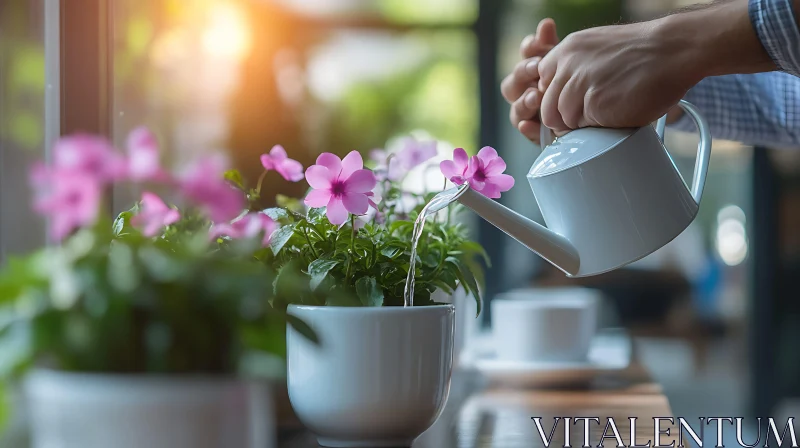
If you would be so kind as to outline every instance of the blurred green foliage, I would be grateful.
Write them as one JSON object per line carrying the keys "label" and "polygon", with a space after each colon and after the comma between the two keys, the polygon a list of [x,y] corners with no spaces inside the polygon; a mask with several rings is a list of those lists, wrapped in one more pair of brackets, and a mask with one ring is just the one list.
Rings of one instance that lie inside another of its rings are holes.
{"label": "blurred green foliage", "polygon": [[[563,39],[568,34],[588,28],[619,23],[624,20],[624,0],[545,0],[541,3],[539,14],[543,17],[553,18],[557,24],[559,37]],[[532,23],[531,28],[535,30],[536,24]]]}
{"label": "blurred green foliage", "polygon": [[10,144],[12,148],[16,148],[27,151],[34,151],[42,146],[44,135],[44,110],[45,70],[44,49],[40,29],[30,25],[40,23],[43,19],[32,15],[39,10],[31,7],[27,0],[4,0],[0,6],[0,144]]}
{"label": "blurred green foliage", "polygon": [[478,18],[478,0],[438,0],[434,1],[426,0],[378,0],[378,7],[383,16],[389,21],[397,23],[414,23],[418,24],[433,23],[456,23],[469,25]]}
{"label": "blurred green foliage", "polygon": [[427,57],[418,65],[411,65],[405,70],[376,81],[361,81],[353,84],[346,92],[340,102],[330,105],[333,117],[329,137],[330,151],[342,154],[354,149],[365,151],[382,146],[387,141],[397,136],[422,129],[435,138],[466,148],[474,147],[477,139],[479,115],[478,85],[474,51],[475,36],[469,31],[418,31],[409,35],[428,51]]}
{"label": "blurred green foliage", "polygon": [[[192,215],[167,229],[162,237],[153,239],[144,237],[128,223],[135,210],[121,214],[113,224],[102,220],[94,229],[81,229],[61,245],[45,248],[28,256],[11,259],[0,272],[0,344],[5,348],[1,374],[14,377],[33,365],[68,371],[107,373],[149,373],[229,375],[237,372],[242,356],[265,345],[253,335],[279,334],[265,330],[272,326],[282,329],[282,316],[274,314],[269,304],[274,276],[269,268],[251,257],[259,242],[245,241],[220,247],[208,241],[206,226]],[[258,342],[258,347],[250,346],[249,342]]]}

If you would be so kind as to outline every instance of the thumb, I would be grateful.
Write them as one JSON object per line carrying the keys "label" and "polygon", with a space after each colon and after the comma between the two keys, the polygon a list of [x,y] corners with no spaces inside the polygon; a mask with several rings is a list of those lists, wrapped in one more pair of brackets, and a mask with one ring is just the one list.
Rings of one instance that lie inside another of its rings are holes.
{"label": "thumb", "polygon": [[546,18],[541,21],[538,26],[536,34],[536,39],[540,44],[556,46],[559,42],[559,39],[557,33],[556,24],[554,20],[550,18]]}

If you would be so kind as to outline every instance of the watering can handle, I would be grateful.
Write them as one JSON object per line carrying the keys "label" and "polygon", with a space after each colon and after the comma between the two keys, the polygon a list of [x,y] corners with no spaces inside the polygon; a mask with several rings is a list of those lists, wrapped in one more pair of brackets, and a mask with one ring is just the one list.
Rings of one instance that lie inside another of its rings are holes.
{"label": "watering can handle", "polygon": [[[678,105],[692,118],[696,125],[700,136],[700,141],[698,145],[698,152],[695,165],[691,187],[691,193],[695,201],[699,204],[702,196],[709,166],[711,153],[712,139],[707,123],[702,117],[696,107],[685,100],[681,100]],[[662,143],[664,142],[664,137],[667,115],[663,115],[658,121],[655,128],[657,134]]]}
{"label": "watering can handle", "polygon": [[555,136],[551,129],[550,129],[543,124],[541,120],[541,115],[539,116],[540,128],[540,147],[543,148],[552,144],[555,139]]}

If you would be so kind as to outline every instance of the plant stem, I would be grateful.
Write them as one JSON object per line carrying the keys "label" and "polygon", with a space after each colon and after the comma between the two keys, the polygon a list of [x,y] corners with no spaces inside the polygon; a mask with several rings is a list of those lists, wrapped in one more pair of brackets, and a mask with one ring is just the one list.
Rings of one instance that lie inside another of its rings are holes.
{"label": "plant stem", "polygon": [[263,171],[258,180],[256,188],[256,192],[258,193],[260,199],[261,195],[261,190],[263,181],[267,173],[266,169],[265,171]]}
{"label": "plant stem", "polygon": [[354,252],[354,244],[356,232],[355,223],[355,215],[351,215],[351,224],[352,230],[351,237],[350,252],[350,256],[348,260],[348,264],[346,272],[346,281],[349,283],[352,264],[353,264]]}
{"label": "plant stem", "polygon": [[316,252],[311,241],[306,228],[303,228],[303,233],[309,245],[310,251],[311,249],[312,254],[315,258],[319,258],[319,256]]}

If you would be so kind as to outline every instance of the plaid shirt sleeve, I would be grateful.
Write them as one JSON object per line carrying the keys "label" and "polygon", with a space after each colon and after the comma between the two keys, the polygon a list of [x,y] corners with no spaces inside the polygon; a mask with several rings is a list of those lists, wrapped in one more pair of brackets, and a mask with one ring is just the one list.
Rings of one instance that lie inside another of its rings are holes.
{"label": "plaid shirt sleeve", "polygon": [[[713,137],[756,145],[800,145],[800,32],[791,0],[749,0],[750,19],[761,43],[780,71],[750,75],[732,75],[706,78],[689,91],[684,99],[698,107],[709,124]],[[689,117],[685,116],[672,126],[678,130],[695,131],[695,126]]]}
{"label": "plaid shirt sleeve", "polygon": [[[800,145],[800,78],[783,72],[771,72],[749,75],[730,75],[705,78],[687,93],[685,100],[695,105],[708,123],[712,136],[716,139],[732,140],[752,145]],[[670,127],[689,132],[697,131],[695,125],[691,118],[685,115]]]}
{"label": "plaid shirt sleeve", "polygon": [[792,5],[793,0],[749,0],[749,12],[750,20],[764,48],[780,70],[800,77],[800,31],[798,27],[798,19]]}

